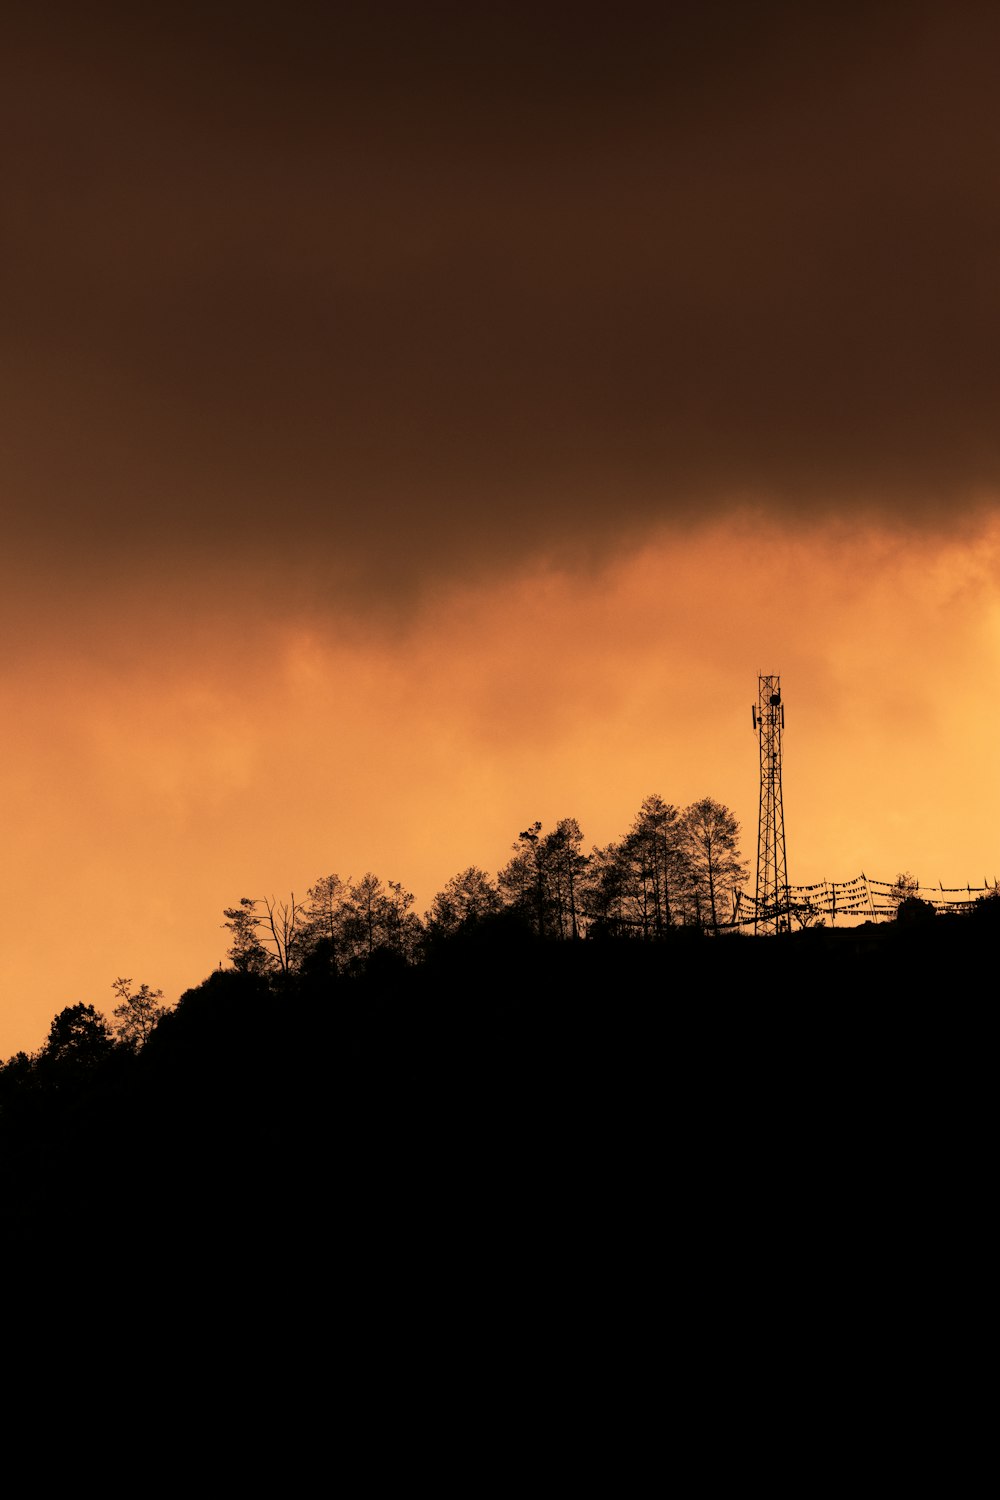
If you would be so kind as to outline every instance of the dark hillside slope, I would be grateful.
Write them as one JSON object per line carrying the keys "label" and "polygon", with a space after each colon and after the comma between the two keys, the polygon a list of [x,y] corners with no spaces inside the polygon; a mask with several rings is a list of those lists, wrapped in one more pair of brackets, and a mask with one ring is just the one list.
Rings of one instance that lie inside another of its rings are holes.
{"label": "dark hillside slope", "polygon": [[141,1239],[172,1253],[237,1248],[264,1255],[435,1242],[447,1234],[624,1236],[647,1245],[669,1211],[716,1215],[722,1206],[744,1225],[788,1208],[819,1180],[884,1203],[948,1161],[952,1190],[968,1178],[986,1122],[984,974],[993,972],[992,924],[938,921],[923,927],[809,932],[776,939],[677,937],[661,945],[606,941],[543,944],[501,922],[442,945],[415,968],[382,954],[357,978],[301,977],[283,983],[221,971],[184,996],[137,1057],[115,1057],[86,1073],[8,1087],[1,1116],[3,1225],[8,1246],[63,1245],[89,1257]]}

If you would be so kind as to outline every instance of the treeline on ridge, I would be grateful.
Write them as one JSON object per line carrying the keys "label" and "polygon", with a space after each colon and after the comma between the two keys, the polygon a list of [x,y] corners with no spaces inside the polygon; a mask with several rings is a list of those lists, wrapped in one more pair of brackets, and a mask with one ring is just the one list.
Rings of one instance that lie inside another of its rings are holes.
{"label": "treeline on ridge", "polygon": [[0,1244],[27,1248],[65,1236],[108,1244],[139,1229],[181,1252],[191,1239],[321,1241],[330,1181],[357,1223],[375,1222],[407,1201],[417,1221],[437,1194],[447,1216],[482,1191],[492,1221],[505,1192],[536,1196],[539,1214],[568,1181],[584,1202],[597,1172],[614,1174],[607,1191],[643,1193],[655,1176],[667,1118],[714,1136],[797,1089],[808,1113],[811,1092],[863,1067],[917,1079],[927,1072],[906,1059],[923,1034],[944,1057],[950,1043],[939,1019],[960,975],[992,962],[1000,916],[1000,898],[985,898],[969,915],[936,917],[922,902],[900,901],[898,922],[850,930],[806,928],[776,939],[723,933],[734,888],[747,877],[731,812],[707,798],[682,812],[650,796],[621,841],[585,854],[576,820],[522,830],[495,881],[474,866],[448,880],[421,921],[403,886],[367,875],[356,881],[325,876],[302,902],[243,899],[225,911],[229,962],[168,1006],[158,990],[119,977],[110,1021],[92,1002],[69,1005],[54,1018],[43,1047],[0,1064]]}
{"label": "treeline on ridge", "polygon": [[618,842],[583,853],[583,835],[576,818],[564,818],[547,834],[538,821],[518,835],[511,858],[494,879],[474,865],[453,876],[435,897],[422,922],[413,909],[414,897],[395,881],[384,882],[369,872],[356,882],[330,874],[310,887],[305,901],[244,898],[224,913],[231,940],[228,956],[237,971],[287,974],[314,964],[354,973],[381,950],[415,963],[429,945],[505,913],[520,920],[540,939],[568,940],[599,936],[657,938],[678,927],[717,932],[730,918],[734,893],[746,879],[747,867],[739,852],[739,823],[727,807],[707,797],[681,810],[653,794],[645,799],[628,833]]}

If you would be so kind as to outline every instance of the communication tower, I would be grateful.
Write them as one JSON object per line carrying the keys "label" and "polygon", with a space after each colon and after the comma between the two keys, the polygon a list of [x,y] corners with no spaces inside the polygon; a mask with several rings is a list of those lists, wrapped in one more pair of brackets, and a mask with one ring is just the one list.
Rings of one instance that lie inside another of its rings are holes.
{"label": "communication tower", "polygon": [[784,728],[784,712],[778,676],[759,675],[758,705],[752,709],[753,727],[759,738],[760,756],[760,797],[754,933],[776,933],[789,930],[790,922],[781,776],[781,741]]}

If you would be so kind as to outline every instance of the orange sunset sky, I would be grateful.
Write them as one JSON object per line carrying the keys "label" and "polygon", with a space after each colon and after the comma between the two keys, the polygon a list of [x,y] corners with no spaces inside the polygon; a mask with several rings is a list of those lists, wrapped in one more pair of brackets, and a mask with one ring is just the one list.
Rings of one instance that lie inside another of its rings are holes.
{"label": "orange sunset sky", "polygon": [[738,813],[746,858],[756,856],[758,749],[750,721],[759,672],[780,673],[786,702],[783,795],[791,882],[914,873],[926,885],[980,885],[1000,873],[1000,426],[1000,113],[995,105],[1000,11],[988,4],[402,5],[15,4],[0,19],[1,216],[0,439],[2,694],[0,1057],[40,1046],[55,1011],[83,999],[110,1013],[119,974],[177,996],[224,960],[223,908],[245,896],[298,896],[327,873],[402,880],[422,913],[449,876],[473,862],[495,874],[522,827],[576,816],[589,846],[619,838],[651,791],[681,806],[709,794]]}

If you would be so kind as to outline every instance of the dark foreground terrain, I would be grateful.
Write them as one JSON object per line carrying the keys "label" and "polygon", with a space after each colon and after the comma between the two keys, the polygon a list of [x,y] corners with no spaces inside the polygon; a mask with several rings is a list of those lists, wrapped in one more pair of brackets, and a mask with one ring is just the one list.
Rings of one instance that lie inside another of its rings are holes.
{"label": "dark foreground terrain", "polygon": [[858,1223],[873,1237],[888,1215],[911,1222],[913,1235],[973,1232],[988,1123],[988,1032],[999,930],[991,911],[979,916],[771,938],[677,934],[659,944],[617,940],[541,943],[510,924],[486,924],[441,946],[416,967],[380,953],[354,978],[316,971],[282,979],[221,970],[184,996],[139,1052],[65,1058],[50,1070],[12,1060],[0,1073],[0,1241],[10,1253],[37,1251],[85,1261],[136,1256],[163,1264],[207,1254],[316,1262],[346,1255],[393,1275],[426,1259],[468,1267],[484,1247],[516,1264],[555,1243],[595,1264],[605,1246],[617,1265],[689,1254],[724,1278],[782,1224],[778,1253],[801,1265],[819,1239],[853,1257]]}

